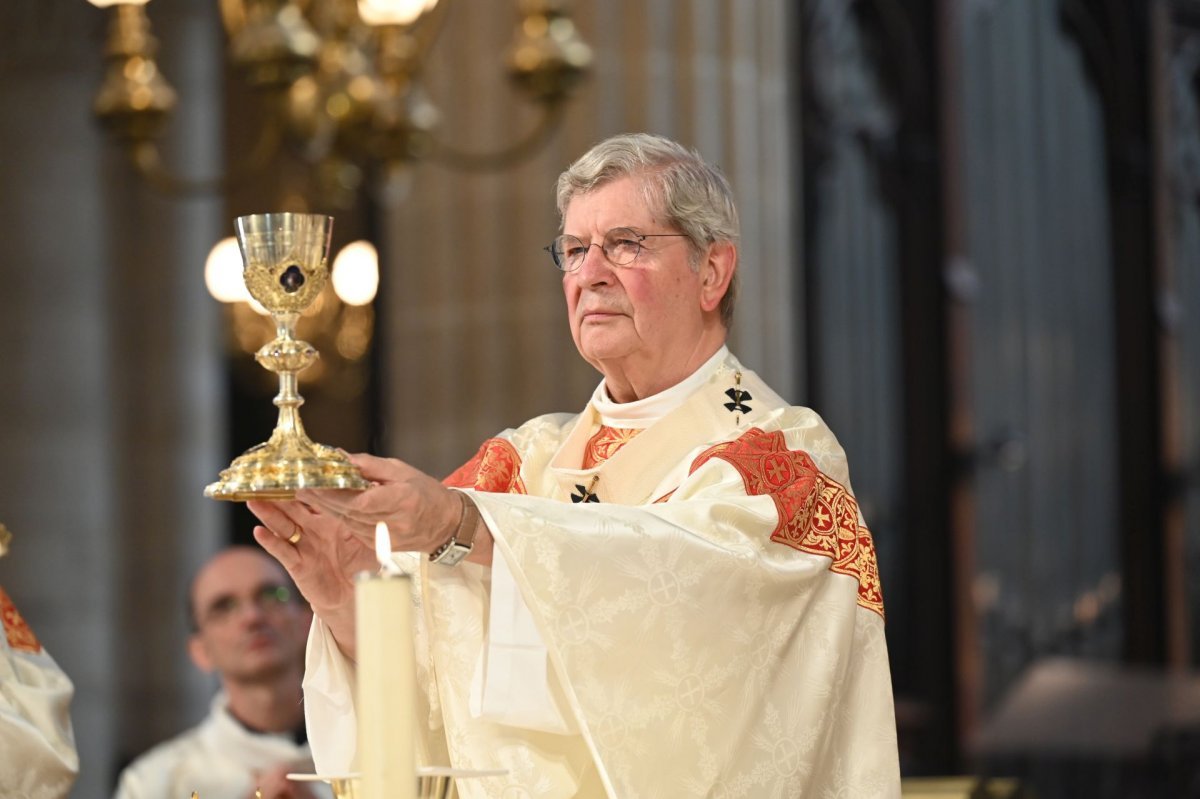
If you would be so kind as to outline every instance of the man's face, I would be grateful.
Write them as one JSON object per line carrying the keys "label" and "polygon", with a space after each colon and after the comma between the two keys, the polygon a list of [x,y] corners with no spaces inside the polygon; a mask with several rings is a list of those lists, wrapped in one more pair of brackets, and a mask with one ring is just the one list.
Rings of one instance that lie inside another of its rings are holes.
{"label": "man's face", "polygon": [[[674,373],[693,360],[703,324],[700,275],[690,265],[691,250],[685,237],[645,238],[639,256],[625,267],[610,264],[599,246],[589,248],[580,268],[562,276],[573,338],[582,357],[611,379],[618,376],[634,386],[658,384],[657,375],[669,379],[656,390],[675,384]],[[615,228],[629,228],[640,234],[679,234],[657,218],[644,195],[640,176],[620,178],[571,199],[564,216],[564,233],[577,237],[585,245],[602,242],[606,233]],[[613,396],[621,402],[634,398]]]}
{"label": "man's face", "polygon": [[216,672],[226,681],[251,682],[274,679],[286,671],[296,669],[300,662],[311,614],[291,589],[280,566],[264,554],[249,548],[237,548],[219,554],[202,569],[193,583],[192,600],[198,629],[191,638],[190,652],[198,667],[206,671]]}

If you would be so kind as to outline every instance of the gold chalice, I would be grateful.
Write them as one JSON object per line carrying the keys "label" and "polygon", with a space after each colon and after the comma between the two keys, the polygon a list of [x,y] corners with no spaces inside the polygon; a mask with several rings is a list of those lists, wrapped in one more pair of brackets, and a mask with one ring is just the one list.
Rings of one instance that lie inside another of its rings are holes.
{"label": "gold chalice", "polygon": [[329,216],[291,213],[273,213],[238,217],[235,228],[244,264],[244,281],[250,294],[270,312],[276,324],[277,338],[263,346],[254,357],[264,368],[279,375],[280,390],[273,403],[279,408],[278,422],[269,440],[246,451],[221,472],[219,480],[205,488],[205,495],[215,499],[241,501],[252,499],[290,499],[300,488],[336,488],[365,489],[369,484],[339,450],[312,442],[305,432],[298,411],[304,401],[297,389],[297,375],[320,357],[312,345],[294,338],[295,325],[301,313],[314,301],[329,279],[328,258],[333,219]]}

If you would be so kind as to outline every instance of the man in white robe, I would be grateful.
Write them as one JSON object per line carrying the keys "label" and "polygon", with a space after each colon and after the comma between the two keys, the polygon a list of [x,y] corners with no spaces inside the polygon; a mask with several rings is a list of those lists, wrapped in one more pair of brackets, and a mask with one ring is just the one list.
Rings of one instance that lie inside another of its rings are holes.
{"label": "man in white robe", "polygon": [[[78,773],[78,762],[69,710],[74,686],[42,646],[5,591],[0,587],[0,676],[0,796],[12,799],[60,799],[67,795]],[[4,526],[0,524],[0,557],[6,553],[10,537]]]}
{"label": "man in white robe", "polygon": [[369,542],[375,521],[388,521],[395,550],[429,554],[401,557],[416,572],[419,759],[471,769],[507,769],[507,776],[459,782],[463,797],[890,797],[900,795],[894,719],[875,549],[852,494],[842,449],[814,411],[789,405],[725,349],[737,262],[737,216],[725,178],[687,149],[659,137],[634,135],[605,140],[568,169],[558,183],[563,232],[548,249],[561,271],[574,343],[604,377],[582,414],[541,416],[484,443],[476,457],[441,484],[400,461],[354,455],[365,476],[378,484],[364,493],[301,491],[294,502],[250,504],[263,521],[255,536],[287,568],[318,614],[309,641],[305,694],[317,767],[330,773],[350,770],[355,758],[352,572],[370,564]]}
{"label": "man in white robe", "polygon": [[115,799],[186,799],[196,792],[201,799],[313,799],[332,795],[327,787],[289,781],[288,772],[312,772],[311,753],[304,732],[301,685],[303,645],[310,614],[292,593],[288,579],[276,563],[254,547],[234,547],[218,553],[199,570],[189,589],[189,602],[194,631],[189,640],[189,653],[197,668],[218,675],[221,685],[205,721],[141,755],[121,773]]}

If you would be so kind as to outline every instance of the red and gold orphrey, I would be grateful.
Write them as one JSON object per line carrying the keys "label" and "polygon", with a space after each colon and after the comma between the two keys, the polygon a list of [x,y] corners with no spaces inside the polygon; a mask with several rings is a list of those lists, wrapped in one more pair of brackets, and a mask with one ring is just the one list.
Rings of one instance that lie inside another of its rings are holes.
{"label": "red and gold orphrey", "polygon": [[9,647],[14,650],[38,653],[42,651],[42,647],[31,629],[20,614],[11,599],[4,590],[0,587],[0,617]]}
{"label": "red and gold orphrey", "polygon": [[[748,495],[770,495],[777,508],[779,521],[770,539],[803,552],[831,558],[831,571],[855,578],[858,583],[858,604],[883,616],[884,608],[874,543],[868,528],[859,524],[858,503],[845,487],[820,472],[807,452],[788,450],[782,431],[768,433],[753,427],[735,441],[715,445],[699,455],[690,468],[691,474],[713,457],[728,462],[741,474]],[[474,456],[442,482],[449,487],[467,488],[494,493],[527,494],[520,475],[521,458],[511,443],[498,437],[486,440]],[[583,468],[592,468],[608,459],[641,431],[602,426],[586,444]],[[657,501],[668,500],[670,493]]]}
{"label": "red and gold orphrey", "polygon": [[883,616],[884,609],[874,544],[869,530],[860,524],[857,502],[845,487],[820,472],[807,452],[788,450],[782,431],[767,433],[757,428],[752,428],[736,440],[717,445],[703,452],[692,464],[691,473],[712,457],[727,461],[740,473],[749,495],[770,495],[777,508],[779,521],[770,539],[803,552],[829,557],[833,561],[831,571],[853,577],[858,581],[858,604]]}
{"label": "red and gold orphrey", "polygon": [[499,438],[492,438],[485,441],[473,457],[442,481],[445,486],[457,488],[467,488],[492,493],[528,494],[520,475],[521,460],[519,454],[510,442]]}
{"label": "red and gold orphrey", "polygon": [[641,428],[618,428],[602,425],[586,444],[583,457],[582,469],[591,469],[601,464],[613,456],[626,444],[641,432]]}

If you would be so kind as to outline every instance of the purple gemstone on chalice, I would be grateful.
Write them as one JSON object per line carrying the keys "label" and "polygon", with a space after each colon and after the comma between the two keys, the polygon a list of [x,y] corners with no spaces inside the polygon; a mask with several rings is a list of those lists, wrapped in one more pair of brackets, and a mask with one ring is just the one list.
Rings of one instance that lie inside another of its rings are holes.
{"label": "purple gemstone on chalice", "polygon": [[279,281],[286,293],[293,293],[299,290],[305,284],[305,277],[298,265],[292,264],[280,276]]}

